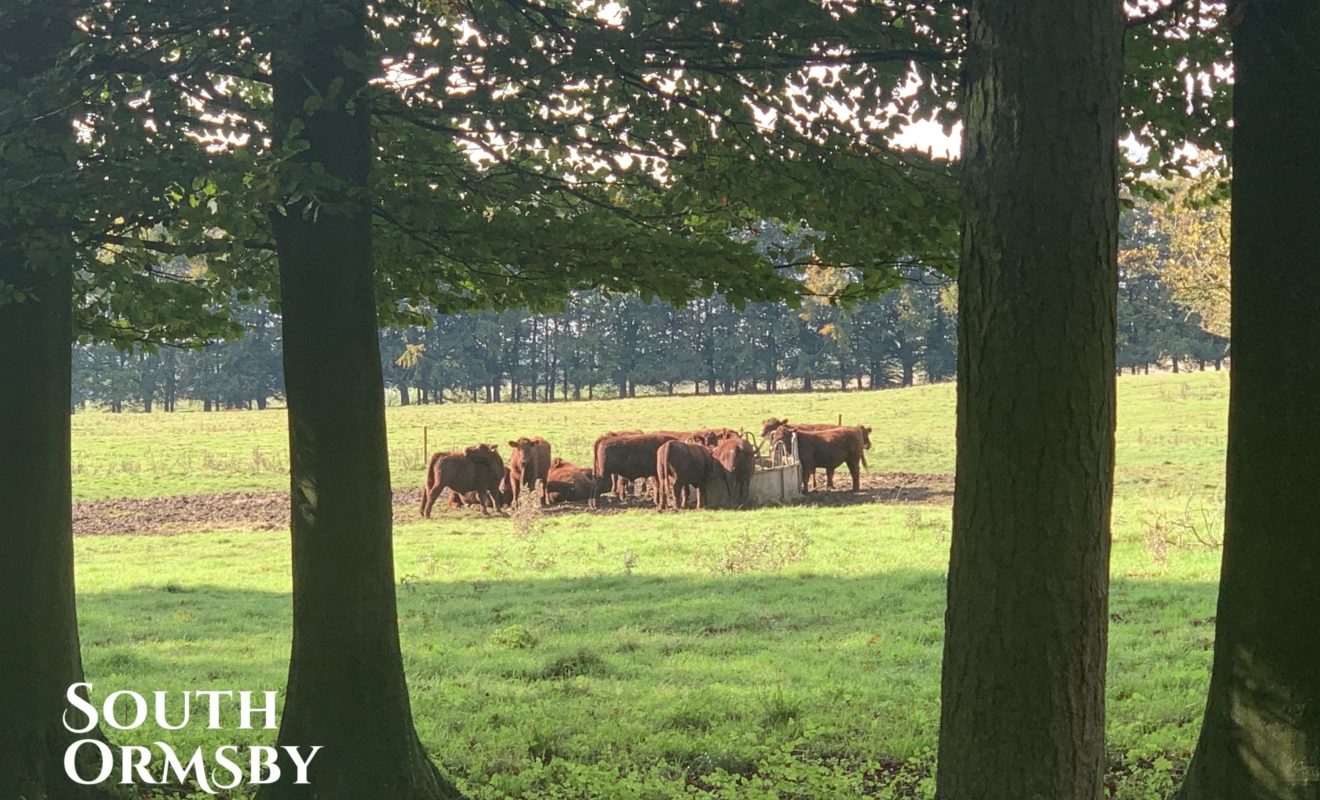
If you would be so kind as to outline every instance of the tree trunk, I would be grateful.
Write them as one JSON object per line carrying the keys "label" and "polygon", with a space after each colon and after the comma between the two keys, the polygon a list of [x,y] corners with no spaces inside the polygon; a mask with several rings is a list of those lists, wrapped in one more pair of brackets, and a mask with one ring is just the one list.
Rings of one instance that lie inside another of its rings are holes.
{"label": "tree trunk", "polygon": [[[51,800],[103,796],[100,791],[68,780],[63,765],[66,748],[81,738],[100,738],[99,731],[74,735],[62,725],[69,685],[84,681],[75,605],[71,508],[70,430],[72,314],[72,220],[53,214],[41,216],[48,235],[24,241],[32,229],[0,219],[0,284],[25,292],[26,301],[5,303],[0,311],[0,468],[0,621],[0,673],[5,679],[0,695],[0,797]],[[0,96],[13,92],[23,82],[52,67],[72,28],[47,7],[34,4],[26,13],[11,15],[0,63]],[[9,149],[22,155],[12,167],[0,158],[0,169],[15,182],[30,174],[53,176],[72,172],[68,116],[53,110],[68,100],[55,97],[50,108],[22,107],[19,113],[41,118],[29,127],[12,130]],[[82,776],[95,776],[96,764],[80,764]]]}
{"label": "tree trunk", "polygon": [[1204,723],[1181,795],[1184,800],[1312,800],[1320,796],[1320,660],[1315,647],[1314,624],[1320,613],[1320,539],[1315,532],[1320,514],[1320,476],[1315,447],[1320,435],[1320,370],[1316,363],[1320,333],[1313,320],[1320,283],[1320,234],[1311,213],[1320,172],[1320,85],[1315,82],[1315,54],[1320,51],[1320,7],[1312,0],[1256,0],[1237,8],[1246,11],[1234,32],[1234,108],[1231,242],[1233,363],[1230,382],[1224,545],[1213,666]]}
{"label": "tree trunk", "polygon": [[[366,797],[449,799],[459,795],[429,760],[414,730],[400,652],[392,552],[392,505],[387,454],[383,380],[377,341],[368,178],[372,154],[369,111],[364,99],[368,74],[365,0],[297,0],[281,6],[283,29],[276,32],[272,64],[275,147],[282,150],[299,141],[305,147],[282,162],[280,180],[287,187],[314,168],[326,176],[318,181],[319,209],[296,197],[272,213],[279,265],[284,338],[283,356],[290,431],[293,591],[293,646],[278,745],[325,746],[310,765],[310,785],[294,785],[290,768],[279,783],[261,787],[257,797],[359,800]],[[315,110],[307,110],[309,98],[323,97]]]}
{"label": "tree trunk", "polygon": [[1114,453],[1118,195],[1117,138],[1123,26],[1122,3],[1087,0],[972,0],[962,152],[963,213],[959,282],[957,460],[942,686],[937,795],[942,800],[1098,800],[1102,797],[1110,510]]}
{"label": "tree trunk", "polygon": [[406,406],[410,405],[410,398],[409,387],[405,384],[401,383],[399,387],[400,406]]}
{"label": "tree trunk", "polygon": [[[31,271],[12,229],[0,228],[0,282],[31,293],[32,300],[4,306],[0,321],[0,413],[0,507],[0,560],[5,576],[0,585],[0,637],[0,674],[5,675],[5,689],[0,694],[0,796],[58,800],[99,795],[66,779],[63,763],[65,751],[73,742],[100,734],[74,735],[61,725],[69,685],[84,681],[75,608],[71,507],[70,435],[69,411],[72,326],[72,273],[70,267]],[[80,774],[95,776],[96,765],[86,764]]]}
{"label": "tree trunk", "polygon": [[162,359],[163,367],[165,371],[163,390],[163,397],[164,411],[169,412],[174,412],[177,396],[177,375],[176,354],[172,348],[167,348]]}

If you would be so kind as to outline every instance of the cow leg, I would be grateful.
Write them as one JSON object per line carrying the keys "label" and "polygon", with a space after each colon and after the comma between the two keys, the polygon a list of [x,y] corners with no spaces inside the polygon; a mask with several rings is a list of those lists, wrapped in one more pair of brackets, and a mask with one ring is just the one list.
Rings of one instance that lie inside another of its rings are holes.
{"label": "cow leg", "polygon": [[835,488],[833,481],[835,471],[836,467],[831,467],[826,469],[827,483],[827,488],[831,490]]}
{"label": "cow leg", "polygon": [[434,503],[443,489],[439,485],[428,489],[426,494],[423,499],[423,516],[428,519],[431,518]]}
{"label": "cow leg", "polygon": [[703,490],[701,485],[695,485],[695,495],[696,509],[701,510],[703,506]]}
{"label": "cow leg", "polygon": [[852,491],[857,493],[860,489],[859,470],[859,465],[857,460],[849,460],[847,464],[852,480]]}

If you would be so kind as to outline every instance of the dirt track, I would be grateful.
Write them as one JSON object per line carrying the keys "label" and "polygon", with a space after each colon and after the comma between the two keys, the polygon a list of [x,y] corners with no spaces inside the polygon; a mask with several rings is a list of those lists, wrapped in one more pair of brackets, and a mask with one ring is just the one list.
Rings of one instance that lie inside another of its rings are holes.
{"label": "dirt track", "polygon": [[[73,509],[74,535],[79,536],[133,535],[164,535],[221,530],[265,531],[287,529],[289,514],[288,494],[279,492],[238,492],[175,497],[137,498],[76,502]],[[835,477],[836,491],[812,493],[805,502],[814,505],[848,505],[867,503],[941,505],[952,501],[953,476],[904,473],[871,473],[862,475],[862,492],[855,494],[842,490],[851,483],[846,472]],[[398,489],[393,493],[395,523],[418,521],[419,489]],[[550,513],[571,513],[586,510],[583,504],[567,504],[556,508]],[[604,505],[598,513],[606,513],[624,508],[616,505]],[[437,503],[436,514],[452,513]],[[644,507],[649,504],[630,502],[625,507]],[[479,512],[464,510],[459,514],[480,516]]]}

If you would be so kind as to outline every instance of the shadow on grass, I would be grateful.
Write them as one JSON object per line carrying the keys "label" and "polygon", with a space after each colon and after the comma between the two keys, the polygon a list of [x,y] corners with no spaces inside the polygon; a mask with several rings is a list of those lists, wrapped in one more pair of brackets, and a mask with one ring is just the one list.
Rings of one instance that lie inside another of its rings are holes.
{"label": "shadow on grass", "polygon": [[[693,789],[722,798],[721,781],[759,781],[785,760],[812,766],[800,780],[819,782],[822,798],[832,791],[870,794],[916,784],[930,772],[937,732],[945,579],[937,572],[902,569],[863,577],[787,574],[657,576],[644,574],[475,581],[408,580],[399,586],[399,619],[417,729],[443,768],[481,797],[527,797],[552,784],[571,796],[609,796],[604,775],[629,774],[661,793]],[[196,689],[266,690],[283,688],[289,645],[289,598],[285,594],[207,585],[168,584],[79,596],[86,671],[99,697],[120,688],[141,691]],[[1209,583],[1118,579],[1113,586],[1110,676],[1111,746],[1126,753],[1129,727],[1162,752],[1190,750],[1209,660],[1215,587]],[[203,731],[197,725],[172,734],[149,728],[112,737],[124,743],[148,743],[159,737],[184,747],[273,740],[274,732]]]}

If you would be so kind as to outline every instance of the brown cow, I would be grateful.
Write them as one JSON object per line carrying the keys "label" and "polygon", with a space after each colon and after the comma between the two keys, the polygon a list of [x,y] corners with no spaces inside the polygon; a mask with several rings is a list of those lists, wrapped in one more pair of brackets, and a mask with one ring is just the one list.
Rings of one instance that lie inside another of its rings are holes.
{"label": "brown cow", "polygon": [[723,479],[730,495],[733,493],[729,474],[704,445],[670,440],[663,443],[656,452],[657,489],[656,494],[656,509],[663,510],[671,501],[677,511],[686,505],[689,486],[696,486],[696,508],[701,510],[704,488],[707,483],[717,478]]}
{"label": "brown cow", "polygon": [[721,441],[713,451],[713,455],[729,475],[729,483],[731,484],[730,503],[733,507],[744,507],[749,499],[751,479],[755,469],[755,450],[750,443],[740,438],[728,438]]}
{"label": "brown cow", "polygon": [[[513,501],[513,492],[509,469],[504,467],[495,495],[501,505],[511,505]],[[462,494],[451,492],[449,497],[448,506],[452,508],[460,508],[466,505],[479,505],[479,496],[477,492],[467,492]]]}
{"label": "brown cow", "polygon": [[540,437],[523,437],[508,443],[513,450],[510,458],[509,467],[515,504],[523,490],[535,490],[539,481],[541,485],[541,504],[548,504],[548,495],[545,487],[551,463],[551,445]]}
{"label": "brown cow", "polygon": [[545,484],[550,503],[590,500],[596,485],[595,476],[590,472],[560,458],[554,458]]}
{"label": "brown cow", "polygon": [[474,493],[483,513],[487,513],[487,498],[492,499],[497,511],[501,508],[498,492],[500,480],[505,470],[503,462],[496,445],[480,444],[460,452],[440,453],[433,454],[428,464],[421,508],[422,517],[430,518],[433,505],[445,487],[460,496],[470,492]]}
{"label": "brown cow", "polygon": [[[623,479],[613,475],[602,475],[596,471],[596,480],[606,482],[604,491],[615,493],[616,497],[622,500],[622,493]],[[596,452],[601,443],[607,439],[623,436],[636,435],[642,435],[643,431],[639,429],[606,432],[596,439],[592,446],[593,460]],[[593,496],[602,492],[594,490]]]}
{"label": "brown cow", "polygon": [[832,480],[834,471],[841,464],[846,464],[852,477],[853,491],[860,490],[860,482],[858,465],[867,466],[864,451],[871,448],[869,436],[871,428],[863,426],[838,427],[817,431],[810,431],[782,425],[772,433],[772,442],[786,441],[788,435],[797,434],[804,492],[808,491],[808,484],[817,468],[825,468],[827,476],[827,487],[833,488]]}
{"label": "brown cow", "polygon": [[[623,499],[620,481],[634,481],[641,478],[655,479],[656,475],[656,454],[662,444],[676,439],[668,434],[627,434],[599,440],[596,446],[593,471],[598,476],[607,476],[619,499]],[[593,506],[599,493],[598,489],[593,491]]]}

